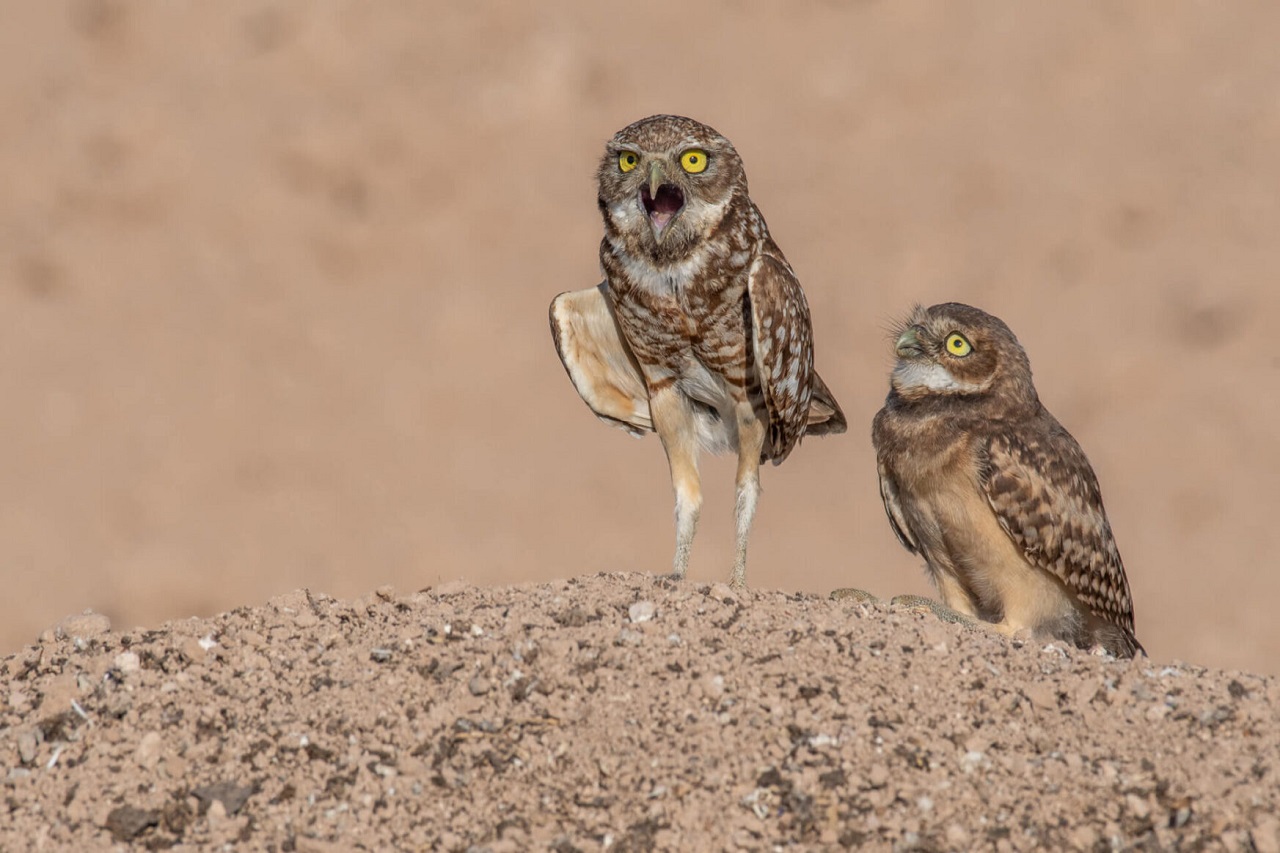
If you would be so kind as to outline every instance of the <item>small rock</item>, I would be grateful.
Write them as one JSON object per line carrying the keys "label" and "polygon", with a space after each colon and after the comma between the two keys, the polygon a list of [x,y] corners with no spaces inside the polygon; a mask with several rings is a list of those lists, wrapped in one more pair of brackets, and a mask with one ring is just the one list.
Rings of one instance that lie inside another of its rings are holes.
{"label": "small rock", "polygon": [[1260,819],[1250,833],[1252,842],[1257,853],[1280,853],[1280,819],[1274,816],[1267,816]]}
{"label": "small rock", "polygon": [[985,754],[980,751],[970,750],[964,754],[960,760],[961,771],[967,774],[972,773],[979,769],[985,761]]}
{"label": "small rock", "polygon": [[216,829],[218,825],[225,821],[227,817],[227,809],[221,800],[213,800],[209,805],[206,813],[211,829]]}
{"label": "small rock", "polygon": [[393,601],[395,597],[394,587],[390,585],[384,585],[377,588],[374,593],[378,598],[384,601],[389,602]]}
{"label": "small rock", "polygon": [[629,609],[629,615],[631,623],[638,623],[650,621],[655,617],[656,611],[656,606],[653,601],[643,600],[632,604]]}
{"label": "small rock", "polygon": [[119,843],[129,842],[147,829],[157,825],[160,821],[161,815],[160,811],[144,810],[126,805],[115,809],[108,815],[105,826],[111,833],[115,841]]}
{"label": "small rock", "polygon": [[616,642],[617,645],[632,646],[640,646],[643,642],[643,635],[637,631],[627,628],[622,628],[619,632]]}
{"label": "small rock", "polygon": [[1133,794],[1126,795],[1126,805],[1129,812],[1132,816],[1141,820],[1146,818],[1150,813],[1150,808],[1147,800],[1138,796]]}
{"label": "small rock", "polygon": [[1070,834],[1071,839],[1077,849],[1086,850],[1093,849],[1096,845],[1099,839],[1097,832],[1091,826],[1085,825],[1081,825],[1072,830]]}
{"label": "small rock", "polygon": [[110,630],[111,624],[107,616],[87,610],[80,614],[67,616],[56,625],[54,629],[55,636],[60,639],[65,638],[88,640],[101,636]]}
{"label": "small rock", "polygon": [[374,662],[383,663],[390,661],[393,655],[393,650],[388,648],[373,648],[370,653],[370,657]]}
{"label": "small rock", "polygon": [[727,584],[721,582],[710,585],[709,595],[725,604],[730,605],[736,604],[737,600],[734,589]]}
{"label": "small rock", "polygon": [[492,688],[491,682],[483,676],[478,675],[469,680],[468,688],[472,695],[477,696],[482,696],[490,692]]}
{"label": "small rock", "polygon": [[135,653],[131,651],[125,651],[115,656],[113,663],[114,667],[123,675],[130,675],[141,671],[141,662],[139,656]]}
{"label": "small rock", "polygon": [[239,786],[229,780],[198,787],[191,792],[201,805],[211,809],[214,803],[220,803],[224,809],[224,815],[235,815],[255,792],[253,786]]}
{"label": "small rock", "polygon": [[79,698],[82,693],[77,673],[68,673],[50,680],[44,688],[39,709],[42,716],[62,713],[71,709],[71,703]]}
{"label": "small rock", "polygon": [[151,769],[156,767],[160,760],[163,744],[161,734],[156,731],[150,731],[143,735],[135,752],[135,762],[144,769]]}
{"label": "small rock", "polygon": [[1033,707],[1043,710],[1056,710],[1058,705],[1056,688],[1048,684],[1033,684],[1023,688],[1023,692]]}
{"label": "small rock", "polygon": [[198,638],[190,637],[183,640],[179,646],[179,652],[187,661],[193,664],[201,664],[205,662],[208,653]]}
{"label": "small rock", "polygon": [[1099,687],[1098,682],[1087,680],[1072,691],[1072,695],[1074,702],[1077,706],[1083,707],[1089,705],[1093,700],[1097,694]]}
{"label": "small rock", "polygon": [[251,648],[257,648],[266,644],[266,637],[259,632],[251,629],[248,629],[238,632],[237,636],[241,643]]}
{"label": "small rock", "polygon": [[38,750],[39,740],[35,731],[31,730],[27,730],[18,735],[18,746],[19,756],[23,764],[30,764],[34,762]]}

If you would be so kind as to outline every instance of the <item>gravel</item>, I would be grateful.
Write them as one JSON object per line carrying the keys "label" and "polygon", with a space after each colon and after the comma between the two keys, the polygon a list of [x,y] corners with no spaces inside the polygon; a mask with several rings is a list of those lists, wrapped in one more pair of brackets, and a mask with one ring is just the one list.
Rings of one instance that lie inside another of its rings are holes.
{"label": "gravel", "polygon": [[480,589],[456,583],[404,596],[385,588],[353,602],[302,591],[217,616],[122,633],[85,614],[0,663],[0,849],[205,848],[288,851],[435,849],[458,851],[843,848],[950,850],[1198,848],[1280,851],[1276,770],[1280,757],[1274,682],[1270,678],[1147,659],[1118,661],[1051,644],[1018,643],[882,604],[610,574],[535,585]]}

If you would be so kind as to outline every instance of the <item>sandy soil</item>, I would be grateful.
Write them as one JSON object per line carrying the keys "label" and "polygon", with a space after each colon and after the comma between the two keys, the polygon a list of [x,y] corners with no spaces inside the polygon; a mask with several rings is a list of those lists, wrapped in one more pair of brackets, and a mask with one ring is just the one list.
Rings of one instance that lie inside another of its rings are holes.
{"label": "sandy soil", "polygon": [[101,615],[73,616],[35,645],[0,662],[0,850],[145,848],[305,851],[428,849],[467,851],[882,849],[1175,849],[1280,850],[1280,722],[1273,679],[1142,659],[1119,662],[1052,645],[1021,644],[892,607],[770,591],[732,592],[727,587],[612,574],[520,586],[474,588],[456,582],[407,596],[386,589],[352,602],[298,590],[261,606],[167,624],[158,630],[110,631]]}

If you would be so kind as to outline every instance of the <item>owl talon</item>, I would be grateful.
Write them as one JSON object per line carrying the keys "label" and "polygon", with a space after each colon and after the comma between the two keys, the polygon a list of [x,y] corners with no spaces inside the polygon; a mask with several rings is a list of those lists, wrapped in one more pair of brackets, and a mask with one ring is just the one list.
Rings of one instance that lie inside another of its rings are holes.
{"label": "owl talon", "polygon": [[829,598],[836,601],[847,600],[851,600],[855,603],[864,604],[874,604],[880,601],[876,596],[864,590],[853,588],[839,588],[830,593]]}

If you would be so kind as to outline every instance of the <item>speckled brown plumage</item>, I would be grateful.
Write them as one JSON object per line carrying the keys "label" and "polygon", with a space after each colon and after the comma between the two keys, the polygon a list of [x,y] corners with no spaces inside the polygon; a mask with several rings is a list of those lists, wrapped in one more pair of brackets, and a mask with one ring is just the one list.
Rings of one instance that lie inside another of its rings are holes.
{"label": "speckled brown plumage", "polygon": [[667,453],[676,495],[677,535],[674,576],[684,576],[701,505],[697,452],[737,452],[737,556],[731,580],[744,584],[746,545],[759,491],[758,468],[764,459],[780,464],[807,434],[843,433],[846,423],[837,402],[815,371],[809,305],[794,274],[750,197],[741,160],[730,142],[708,126],[679,116],[652,116],[620,130],[607,145],[598,173],[598,202],[606,228],[599,252],[606,282],[593,289],[563,293],[552,302],[550,320],[557,351],[579,394],[600,418],[635,433],[656,430]]}
{"label": "speckled brown plumage", "polygon": [[923,556],[945,603],[957,612],[993,623],[1009,634],[1023,629],[1086,647],[1099,646],[1123,657],[1142,649],[1135,637],[1131,594],[1094,472],[1078,443],[1039,402],[1026,353],[1003,321],[970,306],[951,303],[916,310],[901,328],[896,345],[898,358],[886,403],[872,424],[882,495],[891,525],[904,547]]}

